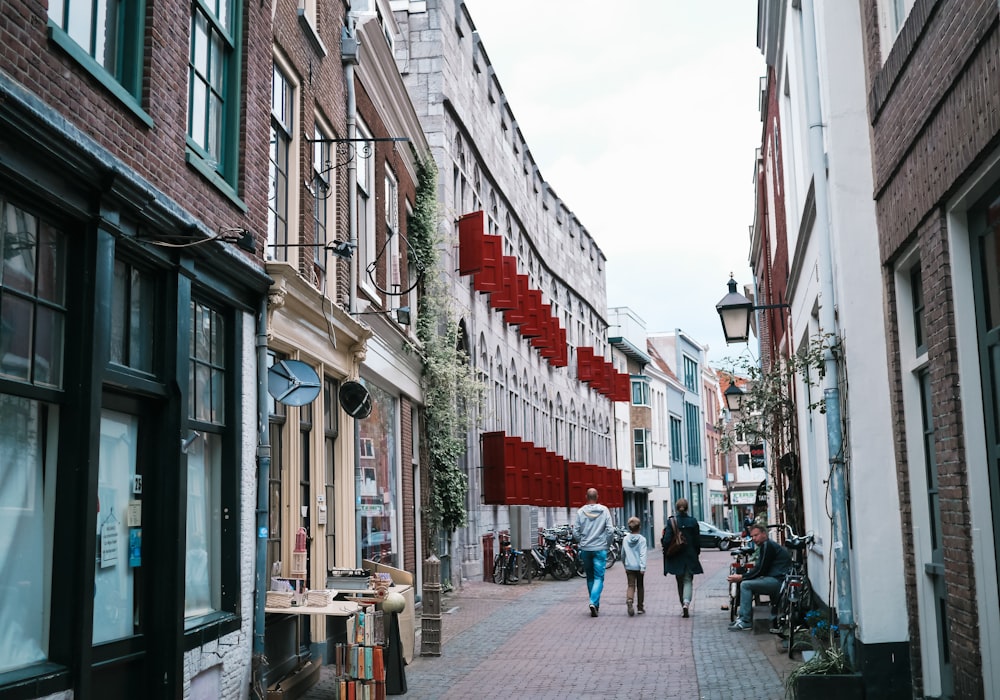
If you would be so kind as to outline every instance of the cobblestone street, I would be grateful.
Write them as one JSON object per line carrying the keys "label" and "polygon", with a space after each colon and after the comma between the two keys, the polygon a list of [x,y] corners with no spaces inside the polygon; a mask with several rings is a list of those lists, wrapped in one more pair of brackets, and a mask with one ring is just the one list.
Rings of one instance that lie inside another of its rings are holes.
{"label": "cobblestone street", "polygon": [[[779,637],[765,633],[728,631],[728,589],[725,579],[731,555],[713,550],[702,552],[705,575],[695,577],[695,592],[689,620],[682,618],[673,577],[662,576],[662,553],[651,549],[646,576],[646,615],[627,616],[625,602],[625,573],[619,562],[607,574],[599,618],[589,617],[585,583],[579,578],[563,582],[547,579],[520,586],[504,586],[468,580],[461,589],[445,596],[442,607],[442,653],[440,657],[416,657],[406,668],[407,698],[432,700],[451,698],[700,698],[706,700],[781,700],[784,696],[782,678],[793,664],[781,650]],[[321,681],[305,697],[310,700],[333,697],[331,669],[324,667]]]}

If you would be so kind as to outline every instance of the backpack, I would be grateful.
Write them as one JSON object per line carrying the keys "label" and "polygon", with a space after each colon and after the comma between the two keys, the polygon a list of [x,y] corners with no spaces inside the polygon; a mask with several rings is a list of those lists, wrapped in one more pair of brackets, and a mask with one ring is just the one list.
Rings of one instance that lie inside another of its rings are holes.
{"label": "backpack", "polygon": [[[665,543],[665,556],[670,557],[675,556],[685,549],[687,542],[683,532],[679,526],[675,517],[671,516],[670,520],[673,520],[672,527],[673,535],[670,541]],[[666,532],[664,532],[662,540],[666,538]]]}

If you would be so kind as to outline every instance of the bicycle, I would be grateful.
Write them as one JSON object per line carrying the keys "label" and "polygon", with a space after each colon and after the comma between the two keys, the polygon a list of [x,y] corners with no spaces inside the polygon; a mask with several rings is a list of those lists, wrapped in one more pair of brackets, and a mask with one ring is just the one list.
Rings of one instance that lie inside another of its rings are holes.
{"label": "bicycle", "polygon": [[792,563],[780,585],[776,607],[776,626],[772,631],[782,635],[787,634],[787,645],[788,655],[791,659],[795,650],[795,635],[805,621],[805,614],[812,606],[812,591],[806,568],[804,550],[815,541],[814,534],[796,535],[789,525],[784,525],[787,534],[784,545],[791,553]]}
{"label": "bicycle", "polygon": [[[742,546],[737,549],[731,551],[730,553],[733,559],[730,565],[730,575],[736,574],[743,575],[753,568],[754,563],[753,558],[754,548],[749,546]],[[729,582],[729,600],[730,622],[735,622],[738,612],[740,593],[740,582]]]}
{"label": "bicycle", "polygon": [[509,535],[501,534],[499,539],[500,549],[494,560],[493,573],[493,583],[506,585],[520,583],[532,583],[533,568],[528,558],[524,552],[513,548],[510,541]]}

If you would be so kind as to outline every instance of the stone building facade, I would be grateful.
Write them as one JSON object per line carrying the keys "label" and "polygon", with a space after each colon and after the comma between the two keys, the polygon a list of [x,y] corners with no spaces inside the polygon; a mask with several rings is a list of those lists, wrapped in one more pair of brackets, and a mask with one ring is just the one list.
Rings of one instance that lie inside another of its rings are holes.
{"label": "stone building facade", "polygon": [[[586,347],[609,363],[604,255],[584,226],[543,177],[533,159],[471,17],[464,3],[397,1],[392,6],[406,40],[395,56],[439,170],[441,229],[444,239],[444,265],[473,366],[489,387],[481,426],[469,434],[464,469],[469,478],[468,525],[435,546],[443,556],[442,576],[453,581],[482,575],[482,536],[513,526],[530,543],[534,526],[566,523],[575,508],[489,505],[483,502],[480,438],[482,432],[501,431],[547,449],[564,458],[606,467],[612,466],[613,417],[610,399],[576,378],[577,348]],[[502,237],[502,254],[516,261],[516,273],[525,277],[529,288],[538,291],[564,332],[567,366],[553,366],[490,301],[490,297],[477,290],[472,276],[459,274],[458,220],[464,215],[483,211],[482,233]]]}

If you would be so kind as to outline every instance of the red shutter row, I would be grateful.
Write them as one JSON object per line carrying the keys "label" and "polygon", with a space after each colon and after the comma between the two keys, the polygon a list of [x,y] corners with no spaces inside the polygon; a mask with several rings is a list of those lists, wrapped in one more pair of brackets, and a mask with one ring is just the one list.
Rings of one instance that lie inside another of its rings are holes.
{"label": "red shutter row", "polygon": [[620,473],[616,470],[578,462],[571,462],[559,455],[514,436],[499,431],[482,434],[483,495],[485,504],[508,505],[530,505],[554,507],[578,507],[585,504],[587,488],[598,488],[601,502],[609,507],[623,507],[624,498]]}
{"label": "red shutter row", "polygon": [[522,337],[526,338],[553,367],[566,367],[568,363],[567,334],[556,316],[552,316],[551,305],[542,303],[542,291],[530,288],[528,275],[517,274],[516,257],[503,255],[502,237],[485,234],[484,212],[476,211],[459,218],[459,274],[473,276],[473,286],[478,291],[489,295],[490,306],[502,312],[506,323],[517,328]]}
{"label": "red shutter row", "polygon": [[587,383],[593,388],[613,401],[631,401],[631,380],[629,374],[620,372],[614,369],[613,365],[601,357],[596,355],[594,349],[589,347],[578,347],[577,352],[577,378]]}

